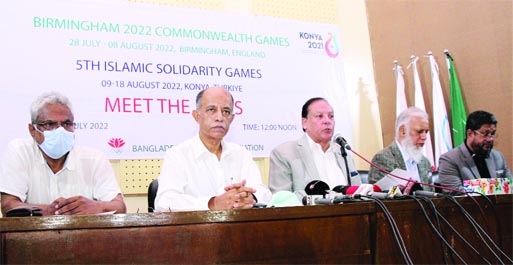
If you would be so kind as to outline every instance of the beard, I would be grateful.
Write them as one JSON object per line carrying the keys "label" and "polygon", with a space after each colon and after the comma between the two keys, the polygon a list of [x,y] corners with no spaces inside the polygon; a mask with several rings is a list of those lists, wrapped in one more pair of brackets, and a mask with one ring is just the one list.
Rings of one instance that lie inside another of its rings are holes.
{"label": "beard", "polygon": [[423,157],[423,147],[419,147],[414,144],[412,140],[408,138],[409,139],[405,139],[402,144],[403,144],[405,152],[407,153],[409,157],[413,159],[417,164],[419,164]]}
{"label": "beard", "polygon": [[471,144],[471,148],[477,156],[485,158],[488,158],[491,151],[493,147],[493,143],[489,143],[487,144]]}

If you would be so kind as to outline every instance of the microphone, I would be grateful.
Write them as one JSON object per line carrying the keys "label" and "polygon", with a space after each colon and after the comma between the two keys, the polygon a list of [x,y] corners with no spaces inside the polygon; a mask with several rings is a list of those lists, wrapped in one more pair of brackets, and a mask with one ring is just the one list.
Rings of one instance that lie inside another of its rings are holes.
{"label": "microphone", "polygon": [[366,196],[369,196],[375,199],[382,200],[390,199],[390,195],[388,193],[382,192],[373,192]]}
{"label": "microphone", "polygon": [[348,150],[351,150],[351,147],[347,142],[344,137],[343,137],[339,134],[337,134],[334,138],[335,139],[334,141],[341,146]]}
{"label": "microphone", "polygon": [[420,196],[432,198],[439,197],[444,197],[444,195],[436,192],[421,190],[415,190],[413,193],[414,196]]}
{"label": "microphone", "polygon": [[333,204],[333,199],[327,198],[315,198],[314,201],[314,205],[324,205]]}
{"label": "microphone", "polygon": [[332,198],[325,198],[317,197],[309,195],[307,195],[303,197],[303,205],[324,205],[339,204],[346,201],[351,201],[353,200],[353,196],[343,195],[338,195]]}
{"label": "microphone", "polygon": [[319,180],[314,180],[310,182],[305,186],[305,191],[307,195],[303,197],[302,202],[303,205],[314,205],[316,204],[315,199],[324,199],[328,193],[330,189],[328,184],[326,182]]}
{"label": "microphone", "polygon": [[[332,189],[333,191],[338,193],[347,194],[346,191],[351,187],[353,187],[353,186],[342,185],[338,185],[336,186]],[[359,186],[354,186],[354,187],[358,187]]]}
{"label": "microphone", "polygon": [[302,204],[305,206],[321,204],[332,204],[331,198],[327,198],[323,195],[305,195],[302,199]]}
{"label": "microphone", "polygon": [[333,200],[333,204],[338,204],[345,201],[351,201],[356,198],[358,198],[354,196],[342,195],[337,195],[339,196],[335,196]]}
{"label": "microphone", "polygon": [[403,194],[413,195],[415,191],[419,190],[423,190],[423,189],[421,185],[413,181],[408,181],[408,182],[404,188],[403,187],[403,191],[402,189]]}
{"label": "microphone", "polygon": [[306,185],[305,190],[306,194],[309,195],[326,195],[330,189],[328,184],[323,181],[319,180],[313,180]]}
{"label": "microphone", "polygon": [[[366,194],[367,193],[371,191],[371,187],[369,186],[372,186],[372,191],[375,192],[380,192],[382,191],[380,187],[376,185],[372,184],[363,184],[360,186],[348,186],[340,185],[333,187],[333,191],[344,194],[349,195],[357,193],[357,194],[366,195]],[[365,194],[363,194],[361,193],[365,193]]]}

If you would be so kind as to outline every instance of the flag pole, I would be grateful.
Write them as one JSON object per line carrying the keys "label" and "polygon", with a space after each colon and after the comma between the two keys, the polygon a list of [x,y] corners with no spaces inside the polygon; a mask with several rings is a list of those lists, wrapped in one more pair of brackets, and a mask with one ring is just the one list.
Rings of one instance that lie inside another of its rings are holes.
{"label": "flag pole", "polygon": [[463,143],[466,137],[466,110],[461,91],[461,87],[458,79],[454,65],[454,61],[452,57],[447,49],[444,50],[445,55],[446,55],[450,87],[450,100],[452,133],[452,137],[454,146],[457,146]]}
{"label": "flag pole", "polygon": [[[427,113],[423,95],[421,83],[416,64],[419,58],[419,57],[411,54],[410,61],[411,61],[407,68],[411,66],[413,71],[414,91],[414,106],[426,112]],[[428,133],[423,147],[423,151],[424,155],[428,158],[432,167],[431,170],[434,171],[435,169],[435,163],[434,159],[432,142],[430,133]]]}
{"label": "flag pole", "polygon": [[438,169],[438,160],[440,155],[452,149],[452,145],[451,132],[442,89],[441,84],[439,78],[439,69],[437,64],[431,51],[427,53],[430,61],[431,76],[432,80],[433,110],[434,132],[435,143],[434,148],[434,158],[436,169]]}
{"label": "flag pole", "polygon": [[452,61],[453,61],[453,59],[451,55],[450,54],[448,49],[445,49],[444,52],[448,58]]}
{"label": "flag pole", "polygon": [[396,80],[396,118],[400,113],[407,108],[407,103],[405,93],[405,86],[402,67],[399,64],[397,60],[393,60],[394,66],[394,68]]}

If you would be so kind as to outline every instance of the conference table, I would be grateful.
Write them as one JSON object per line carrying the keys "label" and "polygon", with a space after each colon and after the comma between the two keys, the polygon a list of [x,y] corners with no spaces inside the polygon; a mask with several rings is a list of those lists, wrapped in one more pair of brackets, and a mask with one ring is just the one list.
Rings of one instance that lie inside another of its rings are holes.
{"label": "conference table", "polygon": [[[69,216],[29,217],[0,218],[0,264],[64,263],[125,264],[173,263],[186,264],[208,263],[255,264],[283,263],[320,264],[324,263],[349,264],[455,264],[510,263],[513,251],[512,237],[513,195],[490,195],[466,197],[448,198],[388,200],[377,202],[369,200],[330,205],[267,208],[243,210],[180,212]],[[469,213],[492,241],[487,242],[467,218]],[[391,216],[397,230],[393,230],[387,216]],[[437,229],[433,228],[428,220],[432,221]]]}

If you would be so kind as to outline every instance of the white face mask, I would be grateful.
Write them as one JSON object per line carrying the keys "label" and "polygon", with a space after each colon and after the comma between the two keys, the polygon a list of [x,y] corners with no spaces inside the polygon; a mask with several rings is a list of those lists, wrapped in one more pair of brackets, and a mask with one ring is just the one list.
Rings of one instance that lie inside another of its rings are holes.
{"label": "white face mask", "polygon": [[[54,159],[60,158],[70,151],[74,145],[74,134],[66,130],[62,127],[57,127],[59,128],[49,131],[43,131],[44,137],[44,141],[39,145],[42,150],[50,157]],[[39,131],[35,125],[34,128]]]}

